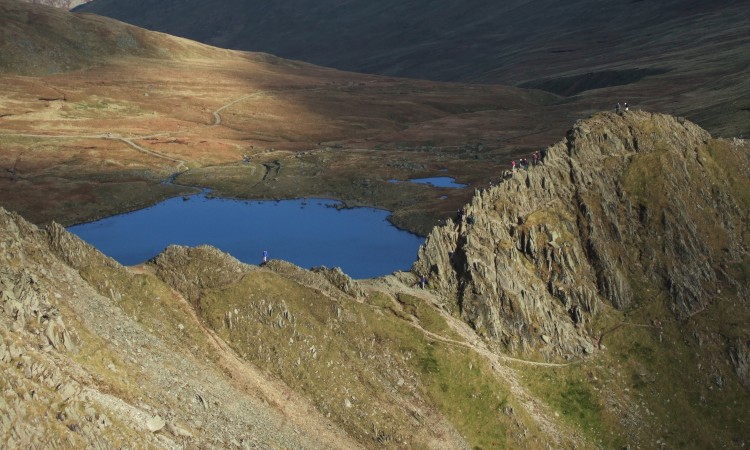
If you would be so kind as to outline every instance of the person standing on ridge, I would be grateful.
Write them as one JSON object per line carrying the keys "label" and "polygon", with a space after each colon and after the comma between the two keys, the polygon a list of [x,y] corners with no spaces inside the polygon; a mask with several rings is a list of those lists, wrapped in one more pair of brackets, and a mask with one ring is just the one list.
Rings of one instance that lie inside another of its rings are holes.
{"label": "person standing on ridge", "polygon": [[262,253],[262,260],[263,264],[267,263],[268,257],[268,251],[266,250],[265,249]]}

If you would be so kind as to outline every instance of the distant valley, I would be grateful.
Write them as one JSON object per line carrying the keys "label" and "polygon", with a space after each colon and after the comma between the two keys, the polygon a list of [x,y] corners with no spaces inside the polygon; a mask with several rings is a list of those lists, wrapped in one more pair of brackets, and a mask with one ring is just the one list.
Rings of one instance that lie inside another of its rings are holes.
{"label": "distant valley", "polygon": [[750,135],[750,87],[746,73],[750,57],[743,49],[750,45],[750,22],[747,2],[732,0],[708,2],[693,0],[671,0],[658,2],[579,0],[560,2],[552,0],[491,2],[419,1],[402,2],[391,0],[378,2],[325,0],[313,2],[298,0],[281,2],[225,0],[210,3],[194,0],[152,2],[141,0],[95,0],[75,10],[100,14],[151,29],[227,48],[267,52],[279,56],[350,71],[433,80],[502,84],[539,88],[597,105],[613,105],[617,100],[691,118],[715,133],[731,136]]}

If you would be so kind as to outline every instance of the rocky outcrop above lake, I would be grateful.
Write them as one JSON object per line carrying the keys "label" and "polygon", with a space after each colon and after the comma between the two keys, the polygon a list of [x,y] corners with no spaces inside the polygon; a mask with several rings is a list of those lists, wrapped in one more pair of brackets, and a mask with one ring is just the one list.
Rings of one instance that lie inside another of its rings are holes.
{"label": "rocky outcrop above lake", "polygon": [[727,265],[747,258],[746,232],[750,216],[741,190],[719,169],[717,158],[730,158],[741,176],[748,176],[748,147],[711,139],[708,133],[685,119],[633,110],[624,114],[603,113],[577,123],[564,140],[546,149],[543,164],[515,172],[498,185],[479,192],[466,208],[467,220],[450,221],[430,234],[412,271],[428,275],[430,287],[444,295],[446,308],[455,312],[497,347],[514,352],[539,351],[549,357],[591,353],[599,338],[590,324],[604,308],[627,310],[663,294],[669,297],[671,311],[676,318],[687,318],[716,301],[723,285],[729,287],[747,301],[748,283],[724,270]]}

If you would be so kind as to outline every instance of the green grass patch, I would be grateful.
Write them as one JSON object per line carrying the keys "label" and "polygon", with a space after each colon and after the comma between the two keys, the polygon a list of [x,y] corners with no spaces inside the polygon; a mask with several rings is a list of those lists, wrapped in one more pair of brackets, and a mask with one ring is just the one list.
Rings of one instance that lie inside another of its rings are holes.
{"label": "green grass patch", "polygon": [[[750,393],[740,385],[727,360],[727,343],[743,334],[750,315],[747,309],[719,302],[687,321],[679,322],[671,318],[668,297],[658,297],[627,313],[626,321],[631,325],[622,327],[606,336],[607,353],[599,363],[601,368],[597,373],[617,395],[626,397],[642,411],[650,410],[649,418],[644,427],[637,431],[642,442],[653,442],[662,438],[670,448],[713,448],[750,439],[750,431],[741,420],[750,406]],[[662,324],[661,328],[638,326],[651,324],[654,319],[659,319]]]}
{"label": "green grass patch", "polygon": [[593,382],[583,366],[578,365],[564,368],[525,368],[521,369],[530,390],[543,400],[567,422],[583,432],[593,440],[605,442],[606,446],[615,445],[610,432],[613,427],[605,413],[601,396],[596,392],[600,385]]}
{"label": "green grass patch", "polygon": [[376,291],[369,294],[367,300],[368,304],[381,308],[391,308],[394,304],[394,300],[388,295],[380,291]]}
{"label": "green grass patch", "polygon": [[428,395],[439,408],[451,421],[474,449],[506,448],[506,434],[509,428],[503,423],[506,419],[501,410],[508,404],[509,390],[500,384],[491,374],[491,370],[485,362],[463,348],[436,343],[425,348],[418,361]]}
{"label": "green grass patch", "polygon": [[601,425],[600,426],[601,407],[591,389],[590,385],[581,379],[575,378],[568,378],[563,382],[565,383],[556,398],[558,407],[562,414],[584,426],[590,426],[600,431]]}
{"label": "green grass patch", "polygon": [[482,359],[463,348],[434,342],[395,313],[416,317],[434,331],[445,331],[447,326],[433,307],[413,296],[399,296],[400,305],[385,294],[371,294],[368,303],[338,302],[275,273],[258,270],[244,276],[241,281],[223,289],[205,291],[199,302],[199,309],[205,319],[241,356],[273,373],[294,389],[307,395],[319,411],[339,423],[349,434],[370,445],[401,445],[406,441],[410,447],[429,447],[423,423],[415,422],[413,408],[424,411],[437,409],[450,420],[472,445],[478,448],[495,448],[504,446],[506,430],[510,427],[509,419],[497,409],[508,401],[508,389],[499,383]]}
{"label": "green grass patch", "polygon": [[436,334],[450,339],[457,340],[461,339],[459,335],[451,329],[445,319],[435,307],[431,305],[426,301],[417,297],[402,293],[398,294],[398,300],[403,306],[404,311],[417,318],[420,325],[426,330]]}

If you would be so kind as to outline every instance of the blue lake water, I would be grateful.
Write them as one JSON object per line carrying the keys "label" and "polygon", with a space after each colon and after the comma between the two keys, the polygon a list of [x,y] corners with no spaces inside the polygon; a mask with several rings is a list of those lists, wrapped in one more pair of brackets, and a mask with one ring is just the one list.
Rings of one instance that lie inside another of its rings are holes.
{"label": "blue lake water", "polygon": [[419,246],[424,242],[423,238],[396,228],[387,221],[388,211],[370,208],[336,209],[337,201],[317,199],[273,201],[243,201],[213,198],[207,198],[205,194],[197,194],[185,201],[181,198],[172,198],[149,208],[67,228],[73,233],[124,265],[139,264],[155,256],[172,244],[195,246],[206,244],[216,247],[247,263],[256,264],[261,262],[263,250],[268,250],[270,259],[283,259],[305,268],[317,266],[338,267],[354,278],[369,278],[389,274],[397,270],[408,270],[416,258]]}
{"label": "blue lake water", "polygon": [[[463,188],[469,186],[465,184],[456,183],[454,178],[448,177],[430,177],[428,178],[423,178],[409,179],[408,182],[420,184],[426,184],[431,185],[436,187],[451,188]],[[400,180],[390,179],[392,180],[388,180],[389,183],[400,183]]]}

